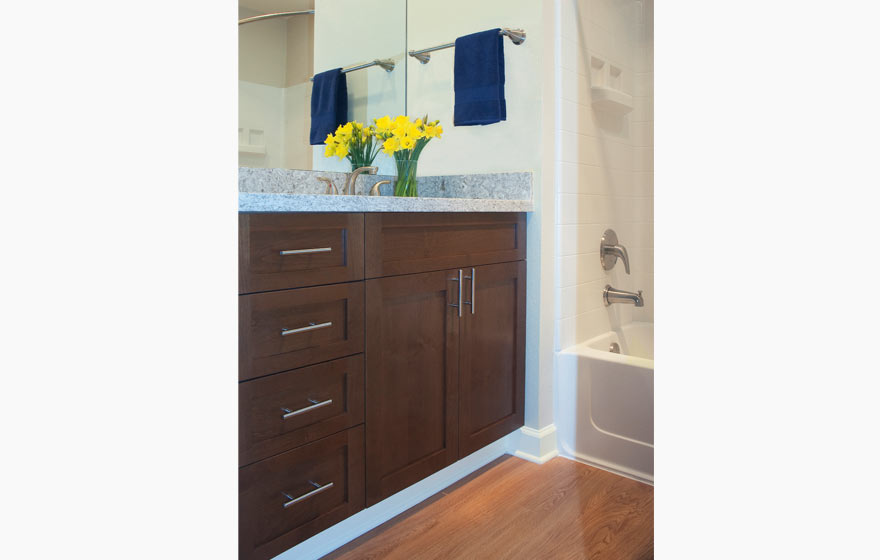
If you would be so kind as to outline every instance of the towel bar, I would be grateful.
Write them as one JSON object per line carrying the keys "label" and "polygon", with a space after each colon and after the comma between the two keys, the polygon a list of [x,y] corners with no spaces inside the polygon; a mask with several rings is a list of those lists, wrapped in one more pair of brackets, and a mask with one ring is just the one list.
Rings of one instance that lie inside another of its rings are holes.
{"label": "towel bar", "polygon": [[[391,59],[378,59],[371,62],[350,67],[344,68],[340,72],[346,73],[374,66],[381,66],[387,72],[392,72],[397,64]],[[314,76],[312,76],[309,81],[314,81]]]}
{"label": "towel bar", "polygon": [[[430,60],[430,53],[436,51],[456,47],[454,42],[419,50],[412,50],[407,54],[417,59],[423,64],[427,64]],[[512,29],[504,28],[499,31],[500,35],[509,37],[514,45],[520,45],[526,40],[526,34],[525,30],[519,29]]]}
{"label": "towel bar", "polygon": [[238,24],[241,25],[254,22],[259,21],[281,17],[284,17],[296,15],[314,15],[315,10],[306,10],[302,11],[282,12],[276,13],[272,13],[260,15],[242,19],[239,20]]}

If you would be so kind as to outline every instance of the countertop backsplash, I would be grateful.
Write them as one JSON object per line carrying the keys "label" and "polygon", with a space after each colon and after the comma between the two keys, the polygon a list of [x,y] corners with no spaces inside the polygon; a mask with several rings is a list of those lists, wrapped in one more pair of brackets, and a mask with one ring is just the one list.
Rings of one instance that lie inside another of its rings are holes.
{"label": "countertop backsplash", "polygon": [[[506,172],[501,173],[458,175],[424,176],[418,179],[419,198],[485,199],[531,201],[532,197],[532,172]],[[337,188],[341,189],[348,174],[341,172],[239,167],[239,193],[288,194],[320,195],[326,193],[327,187],[326,183],[317,179],[323,176],[331,180]],[[395,176],[373,175],[362,174],[358,177],[355,189],[358,195],[366,195],[376,182],[389,179],[393,184],[379,186],[382,196],[391,196]]]}

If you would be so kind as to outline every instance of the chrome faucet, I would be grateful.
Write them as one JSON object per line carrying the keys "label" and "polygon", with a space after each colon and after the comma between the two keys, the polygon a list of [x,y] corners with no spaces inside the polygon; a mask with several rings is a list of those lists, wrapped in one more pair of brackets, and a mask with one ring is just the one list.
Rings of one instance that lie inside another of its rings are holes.
{"label": "chrome faucet", "polygon": [[371,175],[376,175],[378,168],[374,166],[366,166],[364,167],[360,167],[356,169],[352,172],[348,182],[345,187],[343,194],[355,195],[355,187],[357,178],[360,174],[365,172]]}
{"label": "chrome faucet", "polygon": [[619,244],[616,233],[611,229],[607,229],[603,235],[600,244],[600,260],[604,270],[611,270],[615,265],[619,257],[623,261],[626,274],[630,274],[630,269],[628,255],[625,247]]}
{"label": "chrome faucet", "polygon": [[631,303],[635,305],[635,307],[644,307],[644,302],[641,289],[636,293],[616,289],[607,284],[603,292],[603,298],[605,306],[609,306],[613,303]]}

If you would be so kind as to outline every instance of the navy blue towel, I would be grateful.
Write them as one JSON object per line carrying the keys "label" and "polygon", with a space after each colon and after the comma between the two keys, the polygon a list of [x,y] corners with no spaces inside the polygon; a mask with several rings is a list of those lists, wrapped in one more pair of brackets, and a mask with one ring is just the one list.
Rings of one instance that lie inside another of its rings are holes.
{"label": "navy blue towel", "polygon": [[323,144],[328,134],[334,133],[338,126],[343,125],[347,122],[347,83],[345,74],[341,72],[341,68],[337,68],[314,75],[311,98],[311,116],[310,145],[317,145]]}
{"label": "navy blue towel", "polygon": [[455,41],[454,76],[455,103],[454,110],[454,126],[486,125],[506,120],[506,104],[504,96],[504,84],[505,80],[504,65],[503,38],[499,28],[460,37]]}

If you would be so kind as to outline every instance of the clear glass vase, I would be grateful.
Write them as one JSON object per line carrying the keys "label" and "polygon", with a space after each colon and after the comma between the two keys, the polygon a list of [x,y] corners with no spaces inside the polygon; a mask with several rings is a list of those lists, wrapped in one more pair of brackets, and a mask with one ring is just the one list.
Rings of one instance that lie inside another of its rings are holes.
{"label": "clear glass vase", "polygon": [[393,192],[394,196],[407,197],[418,197],[417,172],[418,159],[397,159],[395,163],[397,167],[397,175],[394,186]]}

